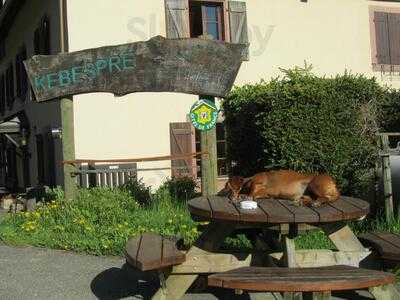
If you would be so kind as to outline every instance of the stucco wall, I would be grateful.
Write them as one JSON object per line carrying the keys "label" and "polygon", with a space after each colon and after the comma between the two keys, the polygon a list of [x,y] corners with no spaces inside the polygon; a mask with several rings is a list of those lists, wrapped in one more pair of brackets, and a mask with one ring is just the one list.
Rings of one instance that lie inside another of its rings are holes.
{"label": "stucco wall", "polygon": [[[1,60],[0,65],[0,72],[4,72],[10,62],[14,62],[14,74],[15,72],[15,56],[21,50],[22,44],[26,46],[28,58],[34,54],[34,47],[33,43],[35,30],[39,25],[41,18],[46,14],[50,20],[51,32],[51,39],[50,41],[52,53],[58,53],[60,50],[59,46],[60,42],[59,1],[51,0],[32,0],[26,2],[22,9],[18,14],[13,24],[5,41],[6,53],[6,57]],[[30,162],[30,176],[32,185],[37,184],[37,167],[36,144],[35,135],[45,133],[52,127],[60,127],[60,122],[59,105],[56,101],[38,104],[30,101],[24,102],[17,99],[14,103],[12,110],[7,109],[5,114],[0,119],[5,119],[21,111],[25,111],[30,124],[30,128],[29,151],[31,155]],[[56,164],[61,162],[61,146],[59,142],[56,142]],[[22,165],[20,160],[18,164],[19,183],[21,187],[23,185],[22,174]],[[57,170],[57,182],[61,184],[62,178],[61,170]],[[14,79],[14,84],[16,88],[16,79]]]}
{"label": "stucco wall", "polygon": [[[316,73],[322,75],[335,75],[347,70],[353,73],[363,73],[369,76],[376,76],[385,83],[400,87],[400,76],[382,76],[372,71],[371,58],[369,5],[400,7],[400,3],[385,3],[377,1],[353,0],[316,0],[305,2],[289,0],[252,0],[247,2],[249,32],[251,45],[250,50],[250,61],[243,64],[236,82],[237,86],[281,75],[279,68],[289,68],[296,65],[303,66],[305,61],[313,66]],[[118,98],[108,94],[93,94],[74,97],[74,109],[77,158],[109,159],[164,155],[170,153],[169,122],[185,122],[187,114],[196,97],[187,95],[160,93],[140,93]],[[159,34],[165,36],[164,0],[121,0],[115,1],[97,0],[95,6],[91,1],[68,0],[68,12],[69,50],[73,51],[95,47],[144,40]],[[148,184],[156,185],[171,173],[167,170],[163,173],[144,172],[140,174]],[[170,167],[170,162],[147,164],[138,167]]]}

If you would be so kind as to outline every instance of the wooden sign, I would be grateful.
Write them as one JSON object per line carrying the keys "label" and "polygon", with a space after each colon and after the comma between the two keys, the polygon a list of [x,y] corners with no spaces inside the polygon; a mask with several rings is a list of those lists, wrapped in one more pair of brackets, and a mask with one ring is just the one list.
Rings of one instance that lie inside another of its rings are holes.
{"label": "wooden sign", "polygon": [[140,42],[85,50],[76,52],[45,56],[36,56],[24,62],[37,102],[45,101],[60,97],[85,93],[100,92],[110,92],[120,96],[135,92],[174,92],[222,97],[226,96],[231,89],[247,50],[248,46],[244,44],[233,44],[201,39],[166,39],[158,35],[146,42]]}

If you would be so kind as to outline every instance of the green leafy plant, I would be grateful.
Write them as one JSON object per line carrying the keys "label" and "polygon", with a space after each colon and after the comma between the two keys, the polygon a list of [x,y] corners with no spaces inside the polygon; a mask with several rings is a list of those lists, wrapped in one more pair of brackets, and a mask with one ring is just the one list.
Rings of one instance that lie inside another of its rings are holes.
{"label": "green leafy plant", "polygon": [[148,206],[139,205],[128,190],[119,189],[95,188],[79,190],[77,197],[71,201],[58,198],[41,206],[34,212],[24,212],[7,216],[2,221],[0,225],[0,240],[9,244],[24,245],[69,250],[97,255],[123,255],[123,250],[128,239],[145,232],[152,232],[166,236],[175,236],[184,240],[185,245],[190,245],[198,236],[197,225],[191,218],[186,206],[170,197],[168,191],[160,189],[153,197]]}
{"label": "green leafy plant", "polygon": [[236,175],[249,176],[269,168],[275,169],[280,168],[311,172],[327,172],[335,178],[344,194],[359,196],[368,190],[372,180],[372,169],[377,156],[375,134],[378,130],[379,102],[386,97],[386,89],[382,88],[375,80],[359,75],[346,74],[332,78],[323,78],[313,75],[308,67],[283,70],[284,76],[267,82],[235,88],[223,103],[227,132],[228,158],[237,164],[233,171]]}
{"label": "green leafy plant", "polygon": [[169,192],[170,196],[176,199],[186,202],[196,196],[196,192],[197,184],[191,177],[179,177],[177,178],[173,178],[168,180],[163,184],[165,187]]}
{"label": "green leafy plant", "polygon": [[151,188],[146,186],[143,182],[142,179],[137,180],[136,177],[131,177],[121,188],[129,192],[132,197],[141,205],[148,206],[151,204]]}

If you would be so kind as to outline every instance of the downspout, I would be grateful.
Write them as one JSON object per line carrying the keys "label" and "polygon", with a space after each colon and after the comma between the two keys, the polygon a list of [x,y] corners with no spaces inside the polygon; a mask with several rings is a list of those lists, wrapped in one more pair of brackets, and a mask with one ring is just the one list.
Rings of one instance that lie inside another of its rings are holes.
{"label": "downspout", "polygon": [[66,9],[67,5],[66,0],[60,0],[59,4],[60,22],[60,52],[63,53],[68,51],[67,42],[68,35],[67,34],[67,20]]}

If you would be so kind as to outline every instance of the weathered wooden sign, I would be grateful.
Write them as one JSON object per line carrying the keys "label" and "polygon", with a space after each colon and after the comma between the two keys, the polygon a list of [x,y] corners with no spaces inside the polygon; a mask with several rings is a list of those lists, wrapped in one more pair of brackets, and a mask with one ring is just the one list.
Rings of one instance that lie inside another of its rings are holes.
{"label": "weathered wooden sign", "polygon": [[37,100],[41,102],[64,96],[95,92],[110,92],[120,96],[135,92],[175,92],[223,97],[230,91],[242,62],[248,46],[243,44],[233,44],[201,39],[168,39],[158,36],[146,42],[140,42],[85,50],[76,52],[46,56],[36,56],[24,62],[30,80]]}

